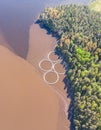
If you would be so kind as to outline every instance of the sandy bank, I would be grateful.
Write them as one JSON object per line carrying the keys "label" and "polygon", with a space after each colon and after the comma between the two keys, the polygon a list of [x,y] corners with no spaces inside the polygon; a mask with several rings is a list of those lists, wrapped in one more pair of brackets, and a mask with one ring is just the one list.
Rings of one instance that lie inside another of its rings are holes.
{"label": "sandy bank", "polygon": [[47,52],[51,50],[49,49],[54,49],[54,47],[56,44],[56,40],[54,37],[53,39],[51,35],[47,35],[47,31],[45,29],[39,28],[41,27],[37,24],[34,24],[34,23],[30,26],[29,35],[29,47],[28,51],[27,60],[35,66],[36,69],[38,66],[39,61],[44,57],[42,56],[46,56],[47,58]]}
{"label": "sandy bank", "polygon": [[[44,71],[42,71],[39,67],[39,63],[44,59],[46,59],[47,60],[49,52],[54,50],[55,47],[57,42],[55,38],[48,34],[46,30],[41,28],[40,27],[38,24],[34,24],[34,23],[30,26],[29,35],[29,47],[28,52],[27,59],[40,73],[41,78],[43,81],[44,83],[44,79],[43,76],[44,78],[43,74],[44,76]],[[58,95],[60,103],[59,117],[58,124],[58,130],[69,130],[70,128],[70,122],[67,118],[66,113],[65,113],[69,107],[68,108],[70,101],[70,99],[67,99],[67,94],[65,88],[64,90],[65,85],[63,81],[63,80],[65,76],[66,75],[61,75],[60,74],[58,83],[54,84],[55,85],[50,86],[47,84],[48,87],[52,87],[51,88],[56,94],[57,95]],[[46,71],[48,69],[52,66],[48,63],[50,62],[45,62],[45,64],[41,64]],[[48,81],[53,81],[55,77],[49,75],[48,79],[50,80]],[[50,58],[53,58],[51,59],[55,60],[57,59],[56,55],[51,55]],[[59,71],[59,73],[62,69],[60,65],[57,66],[59,67],[57,67]],[[65,112],[64,110],[65,108]]]}
{"label": "sandy bank", "polygon": [[47,86],[40,77],[39,73],[30,65],[25,61],[12,53],[7,49],[1,46],[0,47],[0,130],[57,130],[58,120],[59,105],[59,101],[55,93],[48,87]]}

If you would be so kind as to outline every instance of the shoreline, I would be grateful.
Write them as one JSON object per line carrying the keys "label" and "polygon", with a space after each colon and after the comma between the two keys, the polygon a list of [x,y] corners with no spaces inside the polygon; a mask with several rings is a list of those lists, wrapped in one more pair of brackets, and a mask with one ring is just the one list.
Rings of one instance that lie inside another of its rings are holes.
{"label": "shoreline", "polygon": [[[46,58],[47,60],[48,52],[50,51],[54,51],[54,46],[56,46],[56,38],[51,36],[52,35],[47,34],[47,31],[45,29],[41,28],[39,28],[41,27],[37,24],[32,23],[34,24],[30,26],[29,39],[29,49],[27,57],[28,62],[32,64],[39,72],[41,77],[43,78],[42,75],[43,75],[38,65],[40,61],[42,58]],[[59,120],[62,120],[57,122],[60,122],[60,124],[58,123],[59,126],[65,122],[65,126],[61,126],[62,127],[66,127],[62,129],[66,130],[65,129],[67,130],[67,126],[69,130],[70,128],[70,123],[68,119],[67,120],[68,116],[67,117],[68,113],[68,105],[70,102],[68,98],[67,100],[67,94],[63,87],[64,86],[63,80],[64,76],[60,76],[62,77],[62,80],[60,81],[58,81],[63,83],[61,83],[63,86],[60,85],[59,84],[58,82],[57,84],[50,86],[52,85],[47,84],[48,87],[52,89],[60,99],[61,104],[60,107],[60,111],[62,110],[63,113],[65,113],[65,117],[64,114],[59,113],[60,118],[63,118]],[[60,128],[56,129],[59,130],[59,129]],[[43,81],[44,83],[44,80]]]}

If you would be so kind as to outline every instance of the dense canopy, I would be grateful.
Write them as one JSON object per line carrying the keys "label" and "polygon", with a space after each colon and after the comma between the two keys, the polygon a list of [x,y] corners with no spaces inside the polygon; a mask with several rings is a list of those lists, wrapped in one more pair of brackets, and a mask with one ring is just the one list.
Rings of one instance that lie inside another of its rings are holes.
{"label": "dense canopy", "polygon": [[90,10],[88,6],[70,5],[62,5],[64,6],[60,6],[53,8],[46,8],[39,18],[40,23],[53,32],[57,34],[59,40],[56,49],[66,63],[67,72],[66,73],[66,77],[69,81],[70,86],[72,95],[72,101],[71,99],[72,109],[72,114],[71,121],[72,129],[77,130],[101,130],[101,13]]}

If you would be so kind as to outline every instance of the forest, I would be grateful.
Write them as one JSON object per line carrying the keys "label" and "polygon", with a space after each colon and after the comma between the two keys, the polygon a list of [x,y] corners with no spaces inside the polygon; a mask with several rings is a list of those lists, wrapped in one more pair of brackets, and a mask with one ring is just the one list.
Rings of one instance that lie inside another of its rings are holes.
{"label": "forest", "polygon": [[58,51],[60,55],[61,53],[61,57],[66,63],[66,78],[67,78],[69,82],[69,86],[72,94],[71,102],[72,108],[72,115],[70,119],[72,128],[72,130],[101,130],[101,13],[90,9],[87,5],[76,5],[70,4],[72,5],[63,5],[56,7],[52,8],[52,7],[47,8],[40,14],[39,19],[40,24],[42,25],[53,33],[55,33],[58,39],[57,44],[56,51]]}

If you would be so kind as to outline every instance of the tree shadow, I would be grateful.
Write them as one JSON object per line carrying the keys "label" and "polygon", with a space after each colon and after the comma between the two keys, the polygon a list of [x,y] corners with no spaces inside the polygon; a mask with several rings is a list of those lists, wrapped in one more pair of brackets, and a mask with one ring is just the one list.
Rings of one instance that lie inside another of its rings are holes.
{"label": "tree shadow", "polygon": [[37,24],[41,27],[39,28],[46,30],[46,34],[49,35],[50,35],[56,39],[58,42],[59,38],[58,35],[56,34],[58,33],[56,33],[51,30],[49,29],[51,28],[49,28],[43,24],[38,20],[37,21],[36,19],[35,24]]}
{"label": "tree shadow", "polygon": [[67,74],[69,69],[69,67],[67,63],[67,61],[65,61],[65,60],[61,52],[61,51],[58,50],[56,46],[55,50],[55,54],[59,57],[58,58],[62,60],[61,63],[65,69],[66,70],[65,77],[63,80],[64,84],[64,89],[66,90],[67,94],[67,98],[70,98],[70,102],[71,101],[69,105],[68,113],[68,117],[67,117],[70,122],[71,122],[70,129],[73,130],[74,130],[73,117],[74,116],[73,113],[74,109],[73,104],[74,100],[73,96],[74,98],[73,88],[72,90],[71,84],[69,78]]}

